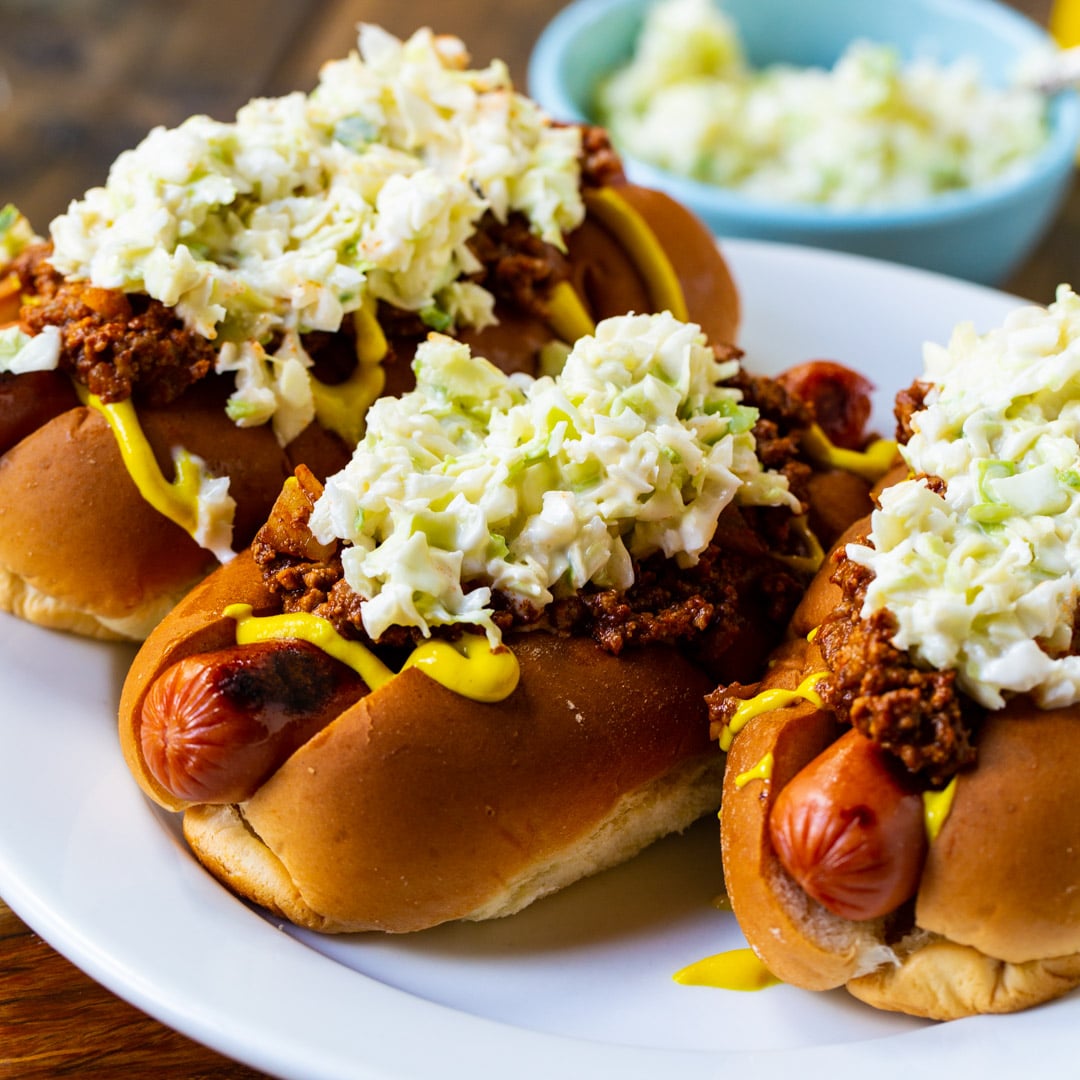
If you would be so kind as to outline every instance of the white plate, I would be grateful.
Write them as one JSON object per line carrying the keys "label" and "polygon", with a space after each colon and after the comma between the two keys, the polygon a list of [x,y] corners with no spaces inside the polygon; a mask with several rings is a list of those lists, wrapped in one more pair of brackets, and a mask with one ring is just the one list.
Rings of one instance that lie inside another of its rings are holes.
{"label": "white plate", "polygon": [[[531,1077],[698,1078],[751,1066],[755,1080],[774,1076],[837,1077],[871,1068],[875,1076],[909,1075],[920,1066],[1000,1078],[1039,1064],[1071,1061],[1080,1006],[1076,996],[1022,1015],[934,1025],[878,1013],[839,993],[814,995],[783,986],[752,994],[678,986],[670,975],[687,962],[743,943],[733,918],[712,906],[720,885],[715,821],[661,844],[626,866],[580,884],[510,919],[490,924],[451,926],[407,937],[320,938],[269,922],[217,886],[187,854],[172,817],[150,808],[125,771],[113,727],[118,693],[131,650],[81,641],[0,618],[0,896],[45,939],[100,982],[167,1024],[236,1059],[283,1077]],[[749,242],[725,244],[744,297],[746,364],[754,370],[774,371],[809,358],[833,358],[863,370],[879,383],[879,426],[891,432],[888,402],[918,371],[924,340],[945,341],[958,320],[988,330],[1019,302],[996,292],[915,271],[828,253]]]}

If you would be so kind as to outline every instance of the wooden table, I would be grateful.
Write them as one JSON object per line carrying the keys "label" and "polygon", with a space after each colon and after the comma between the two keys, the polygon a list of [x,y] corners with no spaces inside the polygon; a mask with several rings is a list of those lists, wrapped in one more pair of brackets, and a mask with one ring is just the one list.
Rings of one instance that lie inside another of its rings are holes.
{"label": "wooden table", "polygon": [[[157,124],[172,126],[196,111],[228,120],[249,97],[311,88],[322,60],[343,55],[353,46],[357,21],[373,21],[402,36],[424,24],[462,36],[480,65],[497,56],[506,60],[518,85],[523,88],[530,45],[561,0],[375,0],[77,0],[0,0],[4,29],[0,41],[0,161],[0,203],[15,202],[43,232],[49,221],[87,188],[103,181],[110,161]],[[158,1080],[259,1076],[155,1022],[97,985],[42,941],[0,899],[0,1078],[53,1077],[77,1072],[81,1077],[153,1076]],[[1027,298],[1047,303],[1059,281],[1080,282],[1080,183],[1042,246],[1003,287]],[[1051,0],[1014,0],[1014,5],[1045,24]]]}

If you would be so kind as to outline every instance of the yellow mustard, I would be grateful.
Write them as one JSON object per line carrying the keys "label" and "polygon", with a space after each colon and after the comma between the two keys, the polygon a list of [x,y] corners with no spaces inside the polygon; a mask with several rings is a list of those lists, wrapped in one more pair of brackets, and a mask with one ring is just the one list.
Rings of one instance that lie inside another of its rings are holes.
{"label": "yellow mustard", "polygon": [[[682,287],[666,252],[644,217],[612,188],[585,191],[584,197],[588,211],[615,235],[645,281],[653,310],[657,312],[666,310],[685,322],[689,316]],[[554,288],[548,303],[548,321],[556,335],[563,341],[572,343],[595,332],[595,324],[584,303],[570,283],[563,281]]]}
{"label": "yellow mustard", "polygon": [[897,445],[894,440],[878,439],[871,443],[865,451],[857,451],[836,447],[816,422],[804,434],[801,445],[807,454],[820,464],[841,469],[855,474],[871,482],[875,482],[887,473],[896,461]]}
{"label": "yellow mustard", "polygon": [[810,527],[806,515],[798,515],[792,519],[792,527],[802,538],[807,552],[803,555],[780,555],[773,556],[798,573],[813,574],[819,570],[825,558],[825,553],[818,539]]}
{"label": "yellow mustard", "polygon": [[[444,687],[469,699],[484,702],[501,701],[510,695],[518,683],[520,672],[515,654],[506,647],[492,648],[484,635],[468,634],[456,642],[428,641],[418,646],[406,661],[404,667],[415,666]],[[285,613],[269,616],[254,616],[249,604],[231,604],[222,613],[236,621],[236,641],[240,645],[273,640],[301,640],[314,645],[356,671],[370,689],[374,690],[394,678],[395,673],[362,644],[342,637],[326,619],[305,612]]]}
{"label": "yellow mustard", "polygon": [[416,667],[447,688],[469,699],[484,702],[495,702],[503,700],[511,694],[518,683],[520,672],[514,653],[505,646],[493,651],[485,635],[467,634],[455,641],[429,640],[418,645],[407,659],[402,669]]}
{"label": "yellow mustard", "polygon": [[924,823],[927,837],[930,842],[936,840],[951,810],[956,791],[957,777],[954,776],[942,791],[927,791],[923,793],[924,815]]}
{"label": "yellow mustard", "polygon": [[591,336],[595,331],[595,323],[571,283],[564,281],[556,285],[548,302],[548,322],[559,339],[572,344],[582,337]]}
{"label": "yellow mustard", "polygon": [[357,366],[348,379],[338,385],[328,385],[311,376],[311,386],[316,418],[323,427],[339,435],[350,447],[355,446],[363,435],[367,410],[380,395],[385,384],[385,372],[381,364],[388,350],[388,343],[375,315],[375,299],[368,296],[353,316],[356,333]]}
{"label": "yellow mustard", "polygon": [[1049,28],[1058,45],[1063,49],[1080,46],[1080,3],[1075,0],[1054,0],[1049,17]]}
{"label": "yellow mustard", "polygon": [[166,480],[159,467],[130,399],[113,403],[105,403],[77,383],[76,390],[84,404],[100,413],[108,423],[113,433],[125,467],[144,500],[191,535],[195,534],[198,521],[198,498],[202,473],[201,464],[186,451],[180,450],[175,458],[176,475],[172,483]]}
{"label": "yellow mustard", "polygon": [[751,720],[757,716],[770,711],[781,708],[800,700],[806,700],[819,707],[823,707],[823,702],[816,690],[816,686],[829,674],[825,671],[818,671],[808,676],[793,690],[778,688],[767,689],[741,702],[736,708],[731,719],[723,729],[719,741],[720,750],[729,750],[735,735]]}
{"label": "yellow mustard", "polygon": [[771,778],[774,761],[774,757],[771,751],[765,754],[755,766],[735,777],[735,788],[740,790],[750,782],[755,779],[767,780]]}
{"label": "yellow mustard", "polygon": [[765,966],[750,948],[741,948],[706,957],[681,969],[673,977],[675,981],[683,985],[693,985],[740,991],[756,991],[781,983]]}
{"label": "yellow mustard", "polygon": [[668,256],[652,229],[640,213],[611,187],[585,190],[584,200],[588,212],[592,214],[618,238],[645,279],[654,312],[668,311],[679,321],[688,321],[689,315],[681,285]]}

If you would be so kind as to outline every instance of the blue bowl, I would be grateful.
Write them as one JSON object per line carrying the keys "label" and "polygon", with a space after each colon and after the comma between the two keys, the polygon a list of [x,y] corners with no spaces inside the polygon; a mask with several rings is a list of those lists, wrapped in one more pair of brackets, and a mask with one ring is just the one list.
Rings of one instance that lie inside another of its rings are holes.
{"label": "blue bowl", "polygon": [[[944,193],[926,202],[897,209],[836,210],[832,208],[765,203],[701,181],[684,178],[624,155],[627,174],[634,182],[664,190],[696,212],[718,237],[748,237],[837,249],[920,267],[987,284],[999,284],[1034,248],[1068,196],[1080,141],[1080,95],[1072,92],[1057,94],[1049,107],[1051,137],[1028,169],[977,189]],[[782,61],[802,66],[831,67],[854,38],[894,45],[903,57],[929,56],[945,64],[962,56],[976,58],[987,81],[1003,83],[1023,54],[1047,44],[1048,36],[1041,27],[994,0],[723,0],[722,8],[736,22],[749,62],[758,67]],[[533,49],[528,72],[530,94],[557,120],[594,122],[592,103],[597,82],[630,58],[649,0],[575,0],[549,23]]]}

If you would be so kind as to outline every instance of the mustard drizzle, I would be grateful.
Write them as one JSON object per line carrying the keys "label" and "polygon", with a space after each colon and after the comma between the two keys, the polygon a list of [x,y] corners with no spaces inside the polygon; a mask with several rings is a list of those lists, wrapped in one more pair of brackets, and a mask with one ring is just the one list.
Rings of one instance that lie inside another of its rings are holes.
{"label": "mustard drizzle", "polygon": [[107,404],[80,384],[74,384],[82,403],[102,415],[112,431],[125,467],[144,500],[159,512],[193,536],[198,528],[198,497],[203,470],[200,462],[184,449],[177,450],[174,457],[176,473],[171,483],[164,477],[140,423],[131,399]]}
{"label": "mustard drizzle", "polygon": [[312,375],[310,381],[316,419],[325,428],[339,435],[350,448],[360,441],[365,428],[365,419],[368,408],[382,393],[386,378],[382,363],[388,351],[388,342],[375,314],[376,300],[366,296],[363,304],[353,314],[356,337],[357,364],[349,378],[340,384],[330,385],[322,382]]}
{"label": "mustard drizzle", "polygon": [[749,721],[766,712],[781,708],[800,700],[808,701],[818,707],[823,707],[823,702],[816,690],[816,685],[829,675],[827,671],[818,671],[808,676],[793,690],[778,688],[768,689],[740,702],[729,721],[722,730],[719,740],[720,749],[726,752],[730,748],[735,736]]}
{"label": "mustard drizzle", "polygon": [[928,841],[932,843],[936,840],[951,810],[956,791],[957,779],[955,775],[941,791],[923,791],[924,823]]}
{"label": "mustard drizzle", "polygon": [[811,529],[806,515],[802,514],[792,518],[792,527],[802,538],[807,552],[802,555],[793,555],[777,554],[773,556],[798,573],[813,574],[819,570],[825,558],[825,553],[817,537]]}
{"label": "mustard drizzle", "polygon": [[[428,640],[417,646],[402,668],[415,667],[451,691],[475,701],[495,703],[511,695],[519,680],[520,670],[515,654],[503,645],[493,649],[485,636],[468,633],[455,642]],[[236,620],[236,642],[241,645],[276,640],[299,640],[308,642],[353,669],[372,691],[389,682],[397,674],[362,644],[342,637],[327,620],[306,612],[284,613],[268,616],[255,616],[250,604],[230,604],[223,611],[223,616]]]}
{"label": "mustard drizzle", "polygon": [[774,754],[770,751],[765,754],[754,767],[736,776],[734,783],[737,790],[741,790],[747,784],[756,778],[766,782],[771,778],[774,761]]}
{"label": "mustard drizzle", "polygon": [[[125,468],[144,500],[157,511],[194,537],[198,529],[198,499],[204,471],[202,463],[182,447],[174,452],[175,475],[172,481],[167,480],[158,465],[131,399],[107,404],[81,384],[73,380],[80,401],[103,416],[113,433]],[[316,417],[323,426],[339,435],[352,447],[363,435],[365,411],[383,390],[385,376],[381,363],[388,350],[387,341],[374,315],[374,299],[355,312],[357,365],[349,379],[338,385],[327,385],[312,376],[311,381]]]}
{"label": "mustard drizzle", "polygon": [[802,436],[801,445],[809,457],[820,464],[848,471],[873,483],[886,474],[896,461],[897,445],[895,441],[886,439],[875,440],[863,451],[855,451],[835,446],[817,423],[813,423]]}
{"label": "mustard drizzle", "polygon": [[555,334],[564,342],[573,343],[582,337],[591,336],[595,331],[595,323],[572,285],[567,281],[562,281],[555,286],[548,302],[548,322]]}
{"label": "mustard drizzle", "polygon": [[666,252],[645,218],[612,187],[585,190],[584,201],[588,212],[592,214],[618,238],[645,279],[654,312],[669,311],[678,321],[688,321],[689,315],[681,284]]}
{"label": "mustard drizzle", "polygon": [[705,957],[677,971],[673,977],[674,981],[683,985],[696,985],[738,991],[755,991],[780,984],[780,980],[770,972],[750,948],[740,948]]}

